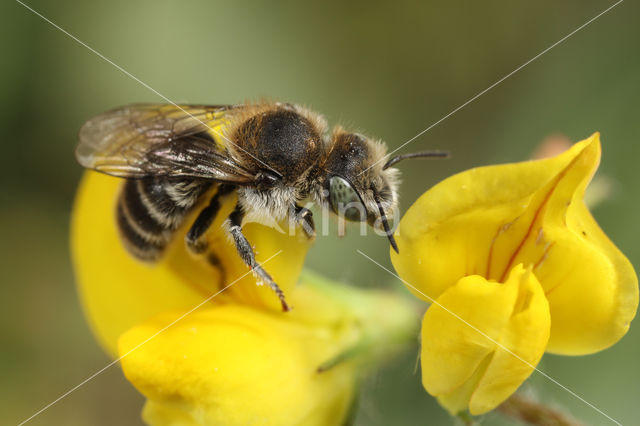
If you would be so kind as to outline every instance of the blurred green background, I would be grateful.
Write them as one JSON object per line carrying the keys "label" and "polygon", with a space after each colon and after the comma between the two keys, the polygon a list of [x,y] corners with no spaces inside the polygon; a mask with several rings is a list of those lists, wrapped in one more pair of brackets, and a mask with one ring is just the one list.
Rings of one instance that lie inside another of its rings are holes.
{"label": "blurred green background", "polygon": [[[52,2],[30,0],[26,3],[175,102],[232,103],[263,97],[310,105],[334,123],[342,123],[398,146],[610,6],[612,1],[521,2],[492,1],[368,2],[302,2],[124,1],[94,2],[61,0]],[[0,156],[0,344],[0,424],[17,424],[110,362],[100,350],[86,326],[75,292],[68,250],[69,214],[81,170],[72,156],[78,129],[87,118],[101,111],[132,102],[159,102],[163,100],[13,0],[0,4],[0,29],[3,58],[0,74],[2,149]],[[640,132],[640,6],[627,0],[410,144],[405,151],[433,148],[450,149],[452,160],[403,163],[402,209],[406,209],[427,188],[448,175],[473,166],[527,159],[545,137],[559,132],[576,141],[600,130],[604,146],[600,173],[614,180],[614,192],[593,211],[598,222],[637,268],[640,264],[639,228]],[[545,355],[540,369],[623,424],[637,424],[640,420],[640,331],[637,323],[619,344],[596,355],[574,358]],[[452,424],[445,412],[421,389],[419,373],[414,372],[418,343],[393,363],[370,375],[363,390],[357,425],[418,424]],[[31,421],[32,425],[138,425],[142,399],[113,366]],[[377,236],[361,237],[353,232],[341,240],[334,236],[319,238],[309,256],[307,264],[326,275],[362,286],[401,287],[399,283],[354,251],[358,248],[389,267],[387,242]],[[565,409],[588,424],[608,424],[607,418],[536,372],[526,386],[543,401]],[[496,414],[488,414],[482,424],[510,424]]]}

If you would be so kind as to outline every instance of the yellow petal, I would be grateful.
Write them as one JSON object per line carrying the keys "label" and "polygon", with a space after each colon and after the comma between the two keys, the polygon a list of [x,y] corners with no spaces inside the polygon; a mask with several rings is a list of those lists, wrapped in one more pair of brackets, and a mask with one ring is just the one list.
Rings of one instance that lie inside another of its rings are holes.
{"label": "yellow petal", "polygon": [[[189,313],[164,313],[125,332],[118,342],[123,368],[127,377],[148,399],[143,412],[144,420],[151,425],[270,424],[295,424],[308,425],[343,424],[353,397],[355,372],[371,363],[385,359],[408,342],[413,341],[417,327],[417,310],[410,299],[384,291],[368,291],[330,281],[306,270],[290,299],[299,308],[286,315],[235,304],[212,306]],[[173,319],[180,314],[185,316],[173,324]]]}
{"label": "yellow petal", "polygon": [[511,272],[505,283],[490,282],[479,276],[464,277],[444,292],[428,310],[423,320],[421,361],[423,385],[428,392],[438,398],[442,405],[454,414],[468,407],[472,414],[482,414],[494,408],[511,395],[532,372],[543,354],[549,337],[550,318],[548,305],[542,289],[534,274],[518,265]]}
{"label": "yellow petal", "polygon": [[293,321],[289,317],[237,305],[225,305],[194,312],[175,324],[165,329],[175,315],[161,315],[126,332],[119,341],[120,354],[125,356],[122,365],[125,375],[148,400],[143,416],[148,423],[154,425],[186,424],[191,425],[242,425],[249,424],[272,425],[316,425],[339,424],[344,420],[353,397],[355,375],[352,363],[343,363],[321,374],[317,370],[319,365],[334,354],[343,344],[344,333],[330,328],[312,327]]}
{"label": "yellow petal", "polygon": [[[115,206],[122,180],[94,172],[87,172],[79,186],[72,217],[71,244],[76,280],[89,322],[102,345],[113,356],[116,352],[116,339],[126,330],[160,312],[191,308],[248,272],[232,244],[221,229],[222,222],[233,208],[235,197],[231,197],[224,205],[207,235],[225,270],[225,276],[201,258],[193,256],[187,251],[183,239],[200,208],[196,208],[183,227],[178,230],[163,259],[155,265],[147,265],[131,257],[121,244],[115,222]],[[264,265],[286,293],[290,293],[301,270],[309,243],[303,235],[290,236],[256,223],[248,223],[243,232],[254,246],[258,260],[262,262],[276,255]],[[212,301],[232,300],[280,311],[280,305],[276,296],[265,286],[257,287],[255,279],[250,272]]]}
{"label": "yellow petal", "polygon": [[520,263],[532,267],[547,295],[553,320],[548,350],[564,354],[583,354],[597,351],[612,345],[625,334],[638,306],[638,283],[633,267],[597,225],[583,202],[584,192],[599,163],[600,155],[599,135],[595,134],[560,155],[549,159],[473,169],[447,179],[426,192],[409,210],[402,220],[396,235],[401,254],[391,253],[393,264],[402,277],[429,297],[413,292],[423,299],[435,298],[464,276],[475,274],[502,282],[513,265]]}

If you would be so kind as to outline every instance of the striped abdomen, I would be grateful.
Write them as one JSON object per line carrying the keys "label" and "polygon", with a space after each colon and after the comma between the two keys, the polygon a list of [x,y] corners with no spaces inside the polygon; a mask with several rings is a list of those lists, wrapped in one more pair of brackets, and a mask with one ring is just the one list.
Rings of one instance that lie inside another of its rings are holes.
{"label": "striped abdomen", "polygon": [[186,216],[198,202],[200,198],[211,186],[211,182],[194,180],[181,180],[151,177],[139,179],[127,179],[123,185],[117,206],[117,222],[125,247],[136,258],[146,261],[155,261],[161,256],[164,249],[171,240],[174,232],[183,222]]}

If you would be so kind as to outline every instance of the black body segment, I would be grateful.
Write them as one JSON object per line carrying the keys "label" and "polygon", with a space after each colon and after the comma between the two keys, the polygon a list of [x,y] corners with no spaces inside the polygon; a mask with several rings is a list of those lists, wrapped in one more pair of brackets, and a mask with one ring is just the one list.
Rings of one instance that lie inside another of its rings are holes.
{"label": "black body segment", "polygon": [[120,235],[126,249],[131,255],[140,260],[151,262],[157,260],[161,255],[166,242],[159,242],[151,240],[148,235],[141,232],[139,228],[134,227],[133,222],[129,216],[125,213],[125,209],[123,203],[119,202],[116,211],[116,219]]}
{"label": "black body segment", "polygon": [[[296,111],[282,107],[253,115],[238,127],[233,137],[234,142],[243,149],[237,153],[245,157],[242,162],[251,164],[253,169],[258,170],[265,169],[264,164],[268,165],[280,174],[284,182],[291,183],[295,181],[303,174],[316,165],[320,158],[323,148],[322,137],[314,123]],[[246,155],[242,153],[251,153],[254,157]]]}
{"label": "black body segment", "polygon": [[153,262],[159,259],[165,248],[171,240],[174,232],[183,222],[186,216],[198,202],[203,194],[210,188],[211,182],[195,180],[172,179],[153,177],[138,179],[127,179],[123,184],[117,206],[117,224],[125,246],[132,255],[140,260]]}

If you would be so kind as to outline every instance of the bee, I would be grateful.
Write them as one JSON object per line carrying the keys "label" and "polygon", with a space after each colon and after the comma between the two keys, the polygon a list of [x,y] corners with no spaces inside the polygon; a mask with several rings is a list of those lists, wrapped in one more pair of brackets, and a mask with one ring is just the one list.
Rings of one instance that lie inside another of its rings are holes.
{"label": "bee", "polygon": [[299,204],[308,199],[350,221],[366,222],[372,226],[382,225],[393,248],[398,250],[386,216],[397,207],[398,170],[390,167],[406,157],[446,157],[446,152],[427,151],[388,158],[385,144],[337,126],[330,134],[323,116],[303,107],[294,104],[264,102],[255,104],[225,105],[165,105],[143,104],[120,107],[91,118],[81,128],[75,155],[83,167],[124,179],[116,207],[116,221],[122,241],[130,254],[141,261],[154,262],[161,258],[164,250],[191,211],[203,202],[204,195],[214,193],[191,225],[185,237],[186,246],[192,253],[203,254],[209,250],[204,235],[215,219],[224,197],[236,192],[237,204],[225,223],[227,231],[244,263],[278,295],[284,312],[290,310],[284,294],[269,274],[256,260],[252,246],[242,232],[243,221],[249,216],[268,217],[278,221],[287,218],[302,229],[309,239],[316,235],[311,211]]}

